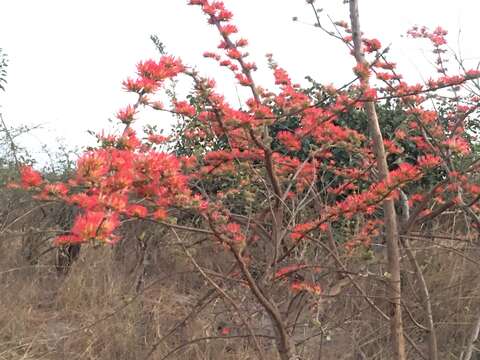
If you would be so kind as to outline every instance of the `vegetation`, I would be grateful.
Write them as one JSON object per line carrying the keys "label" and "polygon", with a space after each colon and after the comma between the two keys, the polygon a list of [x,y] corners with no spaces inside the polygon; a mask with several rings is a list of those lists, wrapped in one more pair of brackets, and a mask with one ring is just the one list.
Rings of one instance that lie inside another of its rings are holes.
{"label": "vegetation", "polygon": [[[239,108],[228,103],[213,81],[167,52],[157,36],[152,38],[161,58],[139,62],[136,77],[124,80],[124,89],[137,95],[137,101],[118,111],[117,118],[124,128],[120,134],[98,135],[99,145],[80,154],[74,169],[65,155],[60,177],[40,172],[17,158],[19,178],[3,190],[1,277],[8,295],[0,300],[1,355],[7,359],[27,358],[152,359],[313,359],[317,358],[406,359],[472,359],[480,326],[477,241],[480,220],[477,143],[479,98],[475,90],[480,71],[464,69],[461,74],[450,75],[444,65],[448,60],[445,29],[412,28],[409,36],[430,42],[440,75],[423,85],[405,83],[379,40],[362,35],[357,0],[349,0],[350,23],[336,22],[333,30],[324,28],[312,1],[308,1],[318,21],[316,26],[348,47],[356,62],[350,83],[338,88],[311,80],[307,89],[293,82],[287,72],[269,56],[269,67],[276,84],[270,91],[255,82],[256,64],[248,59],[247,40],[239,36],[230,12],[221,1],[192,0],[188,3],[199,8],[220,35],[219,51],[203,54],[233,75],[250,97]],[[149,126],[142,133],[135,129],[138,113],[147,107],[172,114],[179,120],[170,137]],[[176,82],[187,81],[192,89],[185,99],[175,92]],[[15,143],[8,129],[6,143]]]}

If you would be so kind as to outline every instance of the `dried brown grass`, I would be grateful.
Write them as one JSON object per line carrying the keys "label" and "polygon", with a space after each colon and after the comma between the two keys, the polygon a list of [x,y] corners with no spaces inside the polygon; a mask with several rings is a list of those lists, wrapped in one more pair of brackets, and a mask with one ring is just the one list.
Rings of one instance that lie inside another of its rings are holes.
{"label": "dried brown grass", "polygon": [[[240,324],[230,305],[216,295],[163,230],[144,224],[130,224],[124,227],[123,241],[115,247],[83,247],[79,257],[66,273],[58,272],[55,266],[55,251],[48,251],[50,244],[48,234],[27,230],[63,227],[57,215],[64,213],[47,210],[46,215],[37,210],[0,234],[0,360],[33,359],[37,360],[86,359],[90,360],[125,359],[144,359],[154,347],[151,359],[258,359],[252,342],[242,337],[226,339],[218,334],[222,324]],[[430,289],[434,315],[442,359],[457,359],[472,324],[480,311],[480,285],[477,281],[480,261],[480,252],[475,241],[451,240],[468,235],[469,223],[444,219],[429,232],[443,238],[434,240],[424,237],[411,240]],[[314,315],[307,311],[302,316],[297,337],[316,335],[301,350],[305,359],[349,359],[360,358],[375,360],[388,359],[388,325],[366,303],[350,283],[333,301],[326,303],[321,313]],[[403,273],[404,303],[410,314],[405,317],[407,332],[420,349],[425,351],[426,333],[415,324],[425,324],[425,314],[418,298],[418,283],[407,261],[403,258]],[[358,283],[379,308],[386,310],[384,268],[381,255],[366,267],[370,275],[357,278]],[[191,250],[203,268],[217,270],[228,265],[220,250],[205,243]],[[251,309],[254,332],[266,334],[272,331],[268,322],[261,316],[248,292],[241,294],[233,288],[228,289],[239,300],[243,309]],[[277,358],[272,340],[261,339],[268,360]],[[18,215],[13,215],[15,203],[10,201],[12,208],[2,222],[9,224],[28,208],[15,209]],[[348,259],[350,270],[366,269],[360,256]],[[325,291],[335,285],[336,277],[332,275],[321,280]],[[247,332],[234,329],[229,336],[241,336]],[[418,354],[410,348],[409,358],[418,359]],[[211,296],[199,304],[200,299],[210,292]]]}

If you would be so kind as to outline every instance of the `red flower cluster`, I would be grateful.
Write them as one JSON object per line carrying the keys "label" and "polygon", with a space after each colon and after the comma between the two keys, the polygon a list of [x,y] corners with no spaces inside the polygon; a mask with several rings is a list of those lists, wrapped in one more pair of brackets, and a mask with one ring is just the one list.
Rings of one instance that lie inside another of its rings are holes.
{"label": "red flower cluster", "polygon": [[[256,256],[248,251],[251,244],[267,239],[266,252],[275,252],[274,259],[268,259],[275,285],[286,286],[283,280],[291,273],[313,267],[291,263],[296,247],[334,231],[336,223],[341,223],[346,232],[344,246],[349,250],[361,245],[368,246],[383,224],[379,210],[384,200],[398,198],[400,189],[410,189],[406,185],[418,180],[439,166],[446,167],[450,156],[466,159],[472,150],[465,132],[466,117],[475,110],[479,99],[474,97],[441,115],[424,104],[427,92],[462,83],[480,75],[479,71],[466,71],[465,76],[441,76],[425,85],[409,85],[395,71],[396,64],[381,58],[355,66],[354,71],[360,82],[340,90],[330,85],[316,87],[314,91],[307,91],[293,82],[289,73],[267,56],[275,85],[272,91],[256,85],[252,74],[258,67],[247,59],[247,40],[237,36],[238,28],[231,23],[232,15],[221,1],[191,0],[189,4],[199,6],[221,37],[217,51],[203,54],[230,71],[236,80],[250,92],[249,99],[240,106],[230,104],[219,92],[214,82],[185,67],[180,60],[170,56],[140,62],[137,66],[137,78],[123,82],[125,89],[138,95],[137,101],[117,112],[117,119],[126,126],[120,135],[99,135],[100,146],[82,154],[78,161],[75,176],[67,183],[45,183],[40,174],[30,167],[21,167],[21,187],[38,190],[38,199],[61,200],[81,209],[70,232],[57,238],[56,244],[95,242],[112,243],[118,240],[117,231],[123,219],[133,218],[159,222],[168,226],[178,212],[194,213],[204,219],[198,223],[209,228],[198,230],[207,233],[244,261],[247,268]],[[362,133],[348,116],[370,102],[378,102],[395,97],[395,103],[404,110],[406,118],[384,143],[387,153],[403,156],[405,141],[419,154],[416,164],[410,157],[380,181],[373,169],[376,163],[367,132]],[[195,145],[193,153],[181,157],[157,149],[170,139],[151,130],[139,137],[131,125],[144,106],[177,115],[181,123],[180,138]],[[435,189],[432,199],[423,194],[410,194],[409,204],[422,207],[419,216],[426,216],[437,204],[461,205],[460,192],[469,200],[478,198],[480,187],[459,171],[448,171],[448,178]],[[160,103],[164,82],[182,73],[194,83],[188,98],[176,98],[164,104]],[[444,45],[446,32],[439,28],[430,33],[424,28],[412,30],[411,35],[430,39],[436,48]],[[291,290],[319,295],[323,291],[317,283],[296,281],[290,284]],[[382,48],[377,39],[363,39],[364,50],[369,54]],[[373,72],[386,87],[380,88],[367,81]],[[347,229],[345,219],[355,219],[357,225],[354,230]],[[213,187],[215,191],[205,190],[204,184]],[[338,24],[347,30],[348,25]]]}
{"label": "red flower cluster", "polygon": [[31,166],[24,166],[20,168],[20,172],[21,184],[23,188],[37,187],[43,182],[42,177],[39,172],[34,170]]}
{"label": "red flower cluster", "polygon": [[69,243],[80,243],[92,240],[113,244],[118,238],[112,232],[118,227],[119,223],[118,215],[115,213],[108,213],[100,211],[87,211],[87,212],[77,217],[71,230],[71,234],[60,236],[55,239],[55,243],[58,245]]}

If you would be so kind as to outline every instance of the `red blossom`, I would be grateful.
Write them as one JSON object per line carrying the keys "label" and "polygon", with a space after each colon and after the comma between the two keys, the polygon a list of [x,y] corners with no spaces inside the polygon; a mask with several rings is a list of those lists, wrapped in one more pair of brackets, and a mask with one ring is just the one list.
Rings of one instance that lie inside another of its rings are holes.
{"label": "red blossom", "polygon": [[220,31],[222,35],[227,36],[228,36],[234,33],[237,33],[238,31],[237,27],[231,24],[228,24],[220,26]]}
{"label": "red blossom", "polygon": [[386,139],[384,139],[384,143],[385,149],[388,153],[393,154],[399,154],[403,152],[403,149],[399,147],[396,143],[390,140]]}
{"label": "red blossom", "polygon": [[148,211],[146,207],[139,205],[135,205],[137,204],[128,206],[127,210],[127,214],[130,216],[142,218],[145,218],[147,215]]}
{"label": "red blossom", "polygon": [[245,236],[242,232],[240,225],[236,223],[230,223],[226,224],[225,229],[226,233],[234,242],[241,243],[245,241]]}
{"label": "red blossom", "polygon": [[443,143],[447,148],[456,153],[458,153],[462,155],[467,155],[469,154],[471,150],[470,146],[467,141],[463,138],[458,136],[454,136],[454,137],[448,139],[443,142]]}
{"label": "red blossom", "polygon": [[66,196],[69,190],[67,186],[63,183],[52,183],[50,184],[46,184],[42,191],[38,196],[39,199],[46,200],[58,198],[59,199],[67,199],[67,197]]}
{"label": "red blossom", "polygon": [[42,177],[40,173],[32,168],[31,166],[22,166],[20,169],[20,175],[21,183],[22,187],[26,188],[37,187],[43,182]]}
{"label": "red blossom", "polygon": [[102,208],[106,208],[110,210],[114,210],[116,212],[125,212],[128,204],[128,196],[124,193],[116,193],[112,193],[107,195],[102,195],[98,197],[98,201]]}
{"label": "red blossom", "polygon": [[433,168],[439,165],[442,161],[440,157],[434,155],[426,154],[428,155],[420,156],[418,159],[418,165],[423,168]]}
{"label": "red blossom", "polygon": [[221,9],[223,10],[220,10],[217,16],[217,19],[220,21],[228,21],[232,19],[233,15],[233,13],[225,9]]}
{"label": "red blossom", "polygon": [[291,81],[287,73],[284,69],[278,67],[274,69],[275,84],[282,85],[287,85],[291,84]]}
{"label": "red blossom", "polygon": [[220,60],[220,56],[218,54],[211,52],[204,52],[203,55],[206,58],[210,58],[214,59],[218,61]]}
{"label": "red blossom", "polygon": [[71,195],[68,202],[74,205],[77,205],[82,208],[90,210],[96,208],[94,207],[98,207],[98,196],[96,195],[88,195],[84,193],[77,193],[79,194],[75,194]]}
{"label": "red blossom", "polygon": [[377,51],[380,49],[381,49],[381,44],[379,40],[377,39],[364,39],[361,41],[363,41],[365,48],[365,52],[370,53]]}
{"label": "red blossom", "polygon": [[292,240],[300,240],[304,238],[308,233],[317,227],[317,224],[314,222],[311,222],[307,223],[297,224],[294,228],[290,236]]}
{"label": "red blossom", "polygon": [[242,58],[242,56],[241,52],[234,48],[230,49],[229,48],[226,55],[232,59],[236,59],[237,60]]}
{"label": "red blossom", "polygon": [[[312,267],[301,264],[289,265],[298,253],[295,248],[301,240],[318,239],[327,232],[337,230],[338,221],[347,240],[344,244],[348,251],[360,245],[368,246],[373,236],[378,236],[383,225],[381,207],[384,200],[398,198],[401,189],[423,177],[443,161],[437,154],[459,157],[470,154],[470,145],[465,134],[467,118],[459,118],[474,110],[478,99],[473,98],[446,113],[445,120],[436,111],[423,108],[422,103],[427,97],[426,93],[442,87],[461,84],[469,78],[479,76],[480,71],[466,71],[466,76],[442,76],[429,82],[433,89],[420,85],[410,85],[394,72],[395,63],[377,60],[371,64],[379,79],[388,82],[385,88],[377,90],[366,83],[371,71],[367,62],[354,68],[361,81],[340,90],[329,84],[309,91],[292,82],[287,72],[269,59],[276,86],[271,92],[254,82],[255,62],[246,62],[248,40],[229,38],[239,30],[230,22],[232,15],[221,1],[191,0],[190,5],[199,5],[222,36],[217,52],[205,52],[205,56],[215,59],[219,66],[228,67],[240,84],[249,87],[248,101],[233,105],[216,89],[214,80],[201,77],[196,69],[184,67],[181,61],[171,56],[140,62],[137,67],[138,78],[126,80],[123,84],[126,90],[139,93],[138,110],[146,106],[169,113],[180,114],[180,138],[195,145],[191,156],[177,156],[175,152],[162,152],[156,149],[169,139],[148,129],[141,135],[128,126],[121,134],[97,136],[101,145],[80,155],[74,179],[66,185],[57,183],[45,185],[39,173],[27,167],[21,169],[22,187],[37,187],[38,198],[63,200],[80,208],[81,213],[75,220],[71,232],[55,239],[57,245],[95,241],[110,243],[116,242],[115,230],[120,226],[120,217],[156,220],[166,226],[182,211],[203,218],[196,225],[231,249],[239,249],[267,237],[276,227],[280,227],[279,235],[291,234],[278,247],[278,265],[273,261],[275,275],[269,279],[286,279],[289,274]],[[378,102],[391,97],[405,110],[408,119],[395,131],[393,140],[384,139],[384,145],[389,154],[400,154],[403,150],[399,144],[414,144],[419,155],[416,164],[403,162],[383,180],[376,180],[371,171],[376,163],[369,136],[353,129],[357,124],[345,124],[344,119],[368,101]],[[409,204],[430,200],[430,209],[448,201],[460,202],[456,194],[462,189],[467,201],[480,193],[480,187],[459,171],[449,174],[449,184],[437,188],[433,200],[415,193],[409,197]],[[176,98],[166,110],[158,100],[173,94],[162,87],[165,81],[183,72],[194,82],[188,97]],[[444,44],[446,32],[440,28],[431,32],[424,28],[413,31],[411,36],[429,38],[437,49]],[[290,284],[291,290],[320,295],[323,289],[317,283],[296,281]],[[117,113],[118,120],[129,125],[136,115],[137,106],[130,105]],[[375,52],[382,48],[377,39],[364,39],[365,52]],[[238,251],[249,267],[258,254]],[[216,191],[206,194],[204,183],[213,184]],[[344,227],[345,219],[354,219],[356,227]],[[288,281],[277,281],[277,285],[285,285]],[[245,204],[249,205],[248,212],[241,208]],[[341,161],[338,150],[347,161]]]}
{"label": "red blossom", "polygon": [[388,81],[399,78],[394,74],[385,72],[377,72],[376,75],[377,79],[384,81]]}
{"label": "red blossom", "polygon": [[295,265],[291,265],[283,267],[276,272],[275,274],[275,278],[281,278],[287,276],[300,270],[305,268],[307,266],[303,264],[293,264]]}
{"label": "red blossom", "polygon": [[407,133],[402,129],[397,129],[395,132],[395,137],[400,140],[402,140],[406,138],[407,137]]}
{"label": "red blossom", "polygon": [[244,86],[248,86],[252,85],[252,80],[251,82],[250,78],[243,74],[236,74],[235,76],[237,80],[238,80],[240,84]]}
{"label": "red blossom", "polygon": [[292,291],[297,292],[301,292],[303,291],[311,293],[315,295],[320,295],[322,292],[320,285],[311,283],[296,281],[292,283],[290,287]]}
{"label": "red blossom", "polygon": [[239,47],[244,47],[248,45],[248,40],[242,38],[238,40],[235,43],[236,46]]}
{"label": "red blossom", "polygon": [[86,181],[98,181],[101,177],[107,173],[108,169],[108,161],[106,152],[100,151],[92,151],[84,154],[77,162],[77,175],[79,180]]}
{"label": "red blossom", "polygon": [[397,64],[389,62],[385,62],[378,60],[376,62],[375,60],[374,66],[379,68],[387,70],[391,70],[395,69],[396,65]]}
{"label": "red blossom", "polygon": [[363,90],[363,94],[364,100],[371,101],[373,101],[377,99],[377,90],[373,88],[369,87],[369,88]]}
{"label": "red blossom", "polygon": [[289,150],[294,151],[300,151],[301,149],[301,143],[296,137],[294,134],[288,131],[279,131],[276,136],[279,141]]}
{"label": "red blossom", "polygon": [[164,56],[157,62],[153,60],[148,60],[144,62],[140,62],[137,66],[137,70],[140,76],[149,79],[156,81],[162,81],[168,78],[171,78],[176,76],[184,70],[184,67],[180,60],[174,58],[170,56]]}
{"label": "red blossom", "polygon": [[222,327],[220,333],[221,335],[226,336],[230,334],[231,332],[231,328],[227,327]]}
{"label": "red blossom", "polygon": [[187,102],[185,101],[182,101],[174,103],[175,108],[174,109],[175,112],[181,115],[189,117],[194,117],[196,113],[196,111],[194,107]]}
{"label": "red blossom", "polygon": [[112,243],[116,241],[117,237],[113,235],[114,230],[118,227],[119,223],[118,215],[115,213],[107,213],[100,211],[87,211],[87,212],[77,217],[71,230],[71,234],[59,237],[54,242],[59,245],[65,243],[80,243],[95,240],[107,243]]}
{"label": "red blossom", "polygon": [[153,214],[153,218],[157,220],[162,221],[166,220],[168,217],[168,212],[164,209],[160,208],[156,210],[155,210]]}
{"label": "red blossom", "polygon": [[126,124],[130,124],[134,119],[135,113],[136,115],[136,110],[134,106],[130,105],[127,106],[127,107],[119,111],[116,116],[122,123]]}
{"label": "red blossom", "polygon": [[358,63],[353,69],[354,73],[362,79],[367,78],[370,76],[370,70],[367,65],[362,63]]}
{"label": "red blossom", "polygon": [[129,78],[123,82],[123,87],[124,85],[125,90],[132,92],[139,93],[151,93],[157,90],[159,86],[158,82],[152,79],[141,77],[134,80],[130,78]]}

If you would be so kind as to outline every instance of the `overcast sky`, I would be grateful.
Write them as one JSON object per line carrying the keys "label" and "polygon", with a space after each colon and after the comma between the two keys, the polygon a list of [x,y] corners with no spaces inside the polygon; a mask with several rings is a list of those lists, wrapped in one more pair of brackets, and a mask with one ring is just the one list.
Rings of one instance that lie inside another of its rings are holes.
{"label": "overcast sky", "polygon": [[[0,0],[0,45],[8,54],[10,59],[7,92],[0,95],[0,103],[5,118],[9,124],[44,124],[46,131],[38,132],[32,142],[54,144],[56,137],[64,137],[70,145],[84,145],[89,137],[85,132],[89,129],[96,131],[110,126],[107,120],[121,107],[129,103],[132,98],[121,89],[122,80],[134,74],[136,63],[143,59],[159,57],[149,37],[156,33],[165,44],[169,52],[212,77],[219,77],[228,94],[235,94],[234,83],[201,55],[205,50],[215,50],[219,37],[207,24],[198,7],[186,6],[187,0]],[[273,53],[276,60],[299,82],[307,74],[322,82],[340,84],[351,77],[352,62],[341,43],[327,37],[317,29],[304,23],[314,23],[314,15],[304,0],[225,0],[227,7],[234,11],[236,23],[242,36],[248,38],[251,45],[249,50],[260,69],[256,76],[261,82],[270,80],[264,54]],[[361,27],[368,36],[377,37],[385,44],[392,44],[392,56],[411,80],[432,76],[427,61],[429,55],[426,43],[408,41],[400,37],[413,25],[441,26],[449,30],[451,46],[472,62],[480,60],[478,18],[480,3],[476,0],[360,0]],[[327,14],[338,20],[348,20],[347,6],[340,0],[316,0],[316,6],[323,8],[322,20],[328,24]],[[163,116],[149,114],[147,120],[168,128],[171,121]],[[298,16],[299,22],[292,22],[292,16]]]}

